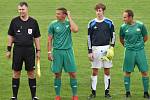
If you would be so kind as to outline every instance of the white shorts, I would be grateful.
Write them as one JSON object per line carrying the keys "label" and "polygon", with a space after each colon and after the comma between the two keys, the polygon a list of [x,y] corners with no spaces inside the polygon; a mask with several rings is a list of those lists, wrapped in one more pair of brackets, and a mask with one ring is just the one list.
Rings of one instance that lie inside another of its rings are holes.
{"label": "white shorts", "polygon": [[105,61],[101,60],[101,57],[105,56],[109,47],[109,45],[105,45],[107,46],[92,46],[92,50],[94,58],[94,60],[90,63],[92,64],[91,68],[103,68],[101,67],[106,68],[111,68],[112,66],[112,61]]}

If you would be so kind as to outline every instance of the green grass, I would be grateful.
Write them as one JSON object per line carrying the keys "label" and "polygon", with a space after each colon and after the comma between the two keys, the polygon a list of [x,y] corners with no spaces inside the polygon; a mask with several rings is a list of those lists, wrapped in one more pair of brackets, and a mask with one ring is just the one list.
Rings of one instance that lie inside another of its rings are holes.
{"label": "green grass", "polygon": [[[53,87],[53,74],[50,70],[50,63],[47,59],[47,29],[48,25],[51,21],[55,19],[55,9],[61,6],[65,7],[71,11],[72,16],[74,20],[79,26],[79,31],[77,34],[73,34],[74,49],[75,53],[76,61],[78,68],[77,75],[78,73],[78,81],[79,85],[78,90],[79,100],[86,100],[86,99],[90,92],[90,77],[91,73],[90,64],[87,57],[87,25],[89,21],[95,17],[95,13],[93,9],[96,3],[100,1],[100,0],[31,0],[27,0],[29,4],[30,8],[30,15],[38,20],[42,36],[41,39],[41,68],[42,74],[41,78],[37,82],[37,94],[41,100],[53,100],[55,93]],[[123,60],[123,48],[119,42],[118,36],[119,28],[122,23],[122,13],[126,8],[133,9],[135,13],[135,19],[143,21],[147,27],[150,32],[150,12],[149,14],[150,5],[149,7],[150,1],[148,0],[101,0],[101,1],[106,4],[107,8],[105,13],[106,17],[110,18],[114,21],[117,37],[116,45],[115,50],[115,56],[113,60],[113,67],[111,71],[112,80],[111,87],[111,95],[113,96],[112,100],[125,100],[124,94],[125,90],[124,91],[123,78],[122,66]],[[20,0],[0,0],[0,59],[0,100],[8,100],[12,96],[11,87],[11,74],[12,76],[11,67],[11,60],[7,60],[5,57],[6,48],[7,44],[7,32],[10,22],[12,18],[18,15],[17,10],[17,5]],[[132,74],[131,82],[131,86],[132,98],[129,100],[144,100],[142,96],[143,96],[143,90],[142,86],[141,75],[136,67],[134,74]],[[19,100],[30,100],[30,94],[26,72],[23,69],[21,77],[21,83],[18,96]],[[67,73],[63,73],[62,79],[62,88],[61,95],[63,96],[62,100],[70,100],[71,96],[71,90],[69,84],[69,78]],[[98,81],[97,90],[97,98],[94,100],[104,100],[104,91],[103,74],[103,70],[100,70]],[[146,51],[149,65],[150,57],[150,42],[146,43]]]}

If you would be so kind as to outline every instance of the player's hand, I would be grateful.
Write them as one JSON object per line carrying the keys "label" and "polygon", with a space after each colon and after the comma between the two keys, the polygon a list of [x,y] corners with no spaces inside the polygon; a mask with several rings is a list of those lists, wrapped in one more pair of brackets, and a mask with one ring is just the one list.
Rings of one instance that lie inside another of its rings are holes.
{"label": "player's hand", "polygon": [[9,51],[6,52],[6,56],[9,60],[11,56],[11,52]]}
{"label": "player's hand", "polygon": [[99,59],[105,61],[110,61],[110,59],[106,56],[104,56]]}
{"label": "player's hand", "polygon": [[107,51],[106,55],[100,58],[101,60],[106,61],[111,61],[113,59],[114,55],[114,47],[111,46]]}
{"label": "player's hand", "polygon": [[106,57],[111,60],[113,59],[114,55],[114,47],[111,46],[107,51]]}
{"label": "player's hand", "polygon": [[107,51],[106,55],[101,58],[101,60],[107,61],[111,61],[113,59],[114,55],[114,47],[111,46]]}
{"label": "player's hand", "polygon": [[48,60],[51,61],[53,60],[53,57],[52,53],[48,53]]}
{"label": "player's hand", "polygon": [[89,60],[92,61],[93,61],[94,57],[93,53],[89,53],[88,56]]}
{"label": "player's hand", "polygon": [[36,57],[39,58],[40,58],[40,51],[37,51],[36,53]]}
{"label": "player's hand", "polygon": [[71,16],[70,11],[67,11],[68,20],[70,17],[71,19]]}

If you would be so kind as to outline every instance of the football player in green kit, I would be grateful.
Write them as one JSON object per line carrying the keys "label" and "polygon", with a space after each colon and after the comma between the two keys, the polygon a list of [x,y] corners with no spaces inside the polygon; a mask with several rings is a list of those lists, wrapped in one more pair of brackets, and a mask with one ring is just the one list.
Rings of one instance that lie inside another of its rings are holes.
{"label": "football player in green kit", "polygon": [[56,10],[56,16],[57,20],[52,21],[49,26],[48,31],[48,60],[52,61],[52,71],[55,75],[54,84],[56,95],[55,100],[61,100],[60,94],[61,84],[61,77],[62,69],[63,69],[69,74],[70,78],[70,85],[72,89],[72,95],[73,93],[72,100],[78,100],[77,91],[77,86],[76,71],[76,67],[75,62],[74,55],[72,47],[72,36],[71,32],[75,32],[74,33],[78,32],[78,27],[72,19],[72,18],[69,11],[68,11],[64,8],[59,8],[57,9]]}
{"label": "football player in green kit", "polygon": [[142,77],[142,79],[144,90],[144,98],[148,98],[149,99],[150,97],[148,92],[149,84],[148,70],[148,66],[146,57],[144,48],[144,44],[148,39],[148,35],[147,30],[143,23],[142,22],[133,20],[134,14],[132,10],[125,10],[123,13],[123,20],[125,23],[121,25],[120,32],[120,41],[125,48],[124,62],[123,66],[123,70],[125,73],[124,78],[124,82],[126,93],[126,98],[131,97],[130,88],[130,80],[131,72],[135,71],[134,70],[135,65],[137,65],[138,68],[141,73]]}

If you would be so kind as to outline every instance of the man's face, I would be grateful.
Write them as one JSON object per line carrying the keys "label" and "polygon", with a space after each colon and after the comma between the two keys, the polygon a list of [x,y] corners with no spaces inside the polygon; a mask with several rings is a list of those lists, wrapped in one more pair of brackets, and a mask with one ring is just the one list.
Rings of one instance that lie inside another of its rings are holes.
{"label": "man's face", "polygon": [[18,9],[18,11],[21,17],[25,17],[28,13],[28,9],[25,5],[21,6],[19,4]]}
{"label": "man's face", "polygon": [[100,8],[101,9],[97,9],[96,12],[97,17],[100,17],[104,15],[104,11]]}
{"label": "man's face", "polygon": [[66,18],[66,14],[62,13],[64,12],[60,10],[56,10],[56,16],[57,20],[64,20]]}
{"label": "man's face", "polygon": [[127,12],[124,12],[123,15],[123,21],[128,24],[132,24],[131,23],[133,19],[130,15],[129,17]]}

